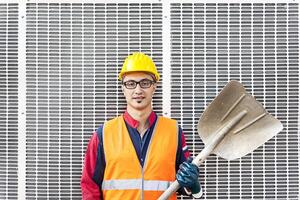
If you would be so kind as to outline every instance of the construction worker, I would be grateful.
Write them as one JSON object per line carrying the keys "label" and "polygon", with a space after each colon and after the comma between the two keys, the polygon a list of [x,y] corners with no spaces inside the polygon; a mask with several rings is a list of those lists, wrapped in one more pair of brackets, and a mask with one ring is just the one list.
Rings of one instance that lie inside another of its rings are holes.
{"label": "construction worker", "polygon": [[[156,200],[168,187],[173,181],[177,179],[181,187],[178,191],[179,194],[192,195],[195,197],[200,197],[202,191],[198,180],[199,170],[197,166],[188,161],[189,153],[186,144],[183,132],[175,120],[160,116],[155,113],[152,108],[152,98],[156,89],[160,76],[152,59],[148,56],[142,53],[138,52],[127,57],[119,74],[119,78],[122,82],[122,90],[127,102],[127,108],[124,114],[106,122],[95,131],[92,136],[87,147],[81,181],[82,196],[84,200],[100,199],[111,200],[118,200],[122,199],[131,200],[137,200],[141,199],[150,200]],[[176,194],[173,194],[170,199],[176,199]]]}

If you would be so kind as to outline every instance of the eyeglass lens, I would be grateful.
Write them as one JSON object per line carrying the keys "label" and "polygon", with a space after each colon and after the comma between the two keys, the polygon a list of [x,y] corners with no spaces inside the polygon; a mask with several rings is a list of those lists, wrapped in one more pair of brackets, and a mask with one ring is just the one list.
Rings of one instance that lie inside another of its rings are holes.
{"label": "eyeglass lens", "polygon": [[128,89],[134,89],[138,86],[136,85],[139,84],[141,88],[146,89],[144,88],[148,88],[155,82],[148,79],[143,79],[143,80],[136,82],[138,81],[131,80],[124,82],[123,81],[124,86]]}

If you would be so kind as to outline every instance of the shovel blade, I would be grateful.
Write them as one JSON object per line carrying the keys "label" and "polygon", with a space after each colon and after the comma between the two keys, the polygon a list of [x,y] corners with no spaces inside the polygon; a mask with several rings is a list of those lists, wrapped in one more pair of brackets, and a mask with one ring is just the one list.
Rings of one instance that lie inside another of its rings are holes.
{"label": "shovel blade", "polygon": [[280,132],[283,127],[279,120],[270,115],[258,101],[256,101],[254,97],[247,93],[243,85],[236,81],[230,81],[213,101],[205,110],[198,122],[198,132],[205,145],[209,144],[216,132],[228,121],[241,112],[246,110],[247,114],[230,130],[218,145],[214,148],[213,153],[227,160],[231,160],[239,158],[253,151]]}

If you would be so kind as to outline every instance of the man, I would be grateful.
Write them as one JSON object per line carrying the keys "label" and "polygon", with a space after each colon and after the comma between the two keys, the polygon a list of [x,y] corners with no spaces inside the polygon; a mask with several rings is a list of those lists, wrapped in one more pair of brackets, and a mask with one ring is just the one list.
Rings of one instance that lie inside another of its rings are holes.
{"label": "man", "polygon": [[[196,194],[199,198],[201,195],[201,189],[198,180],[198,176],[199,172],[198,167],[187,160],[189,155],[182,130],[177,125],[176,121],[168,118],[156,115],[152,108],[152,97],[156,89],[160,76],[152,59],[148,56],[142,53],[134,53],[126,58],[118,78],[122,81],[122,90],[126,99],[127,104],[127,108],[124,114],[106,122],[93,134],[87,147],[81,181],[82,195],[84,200],[101,199],[105,200],[120,199],[137,200],[141,199],[150,200],[156,200],[168,187],[176,178],[182,187],[178,192],[181,194]],[[170,199],[176,199],[176,194],[173,194]]]}

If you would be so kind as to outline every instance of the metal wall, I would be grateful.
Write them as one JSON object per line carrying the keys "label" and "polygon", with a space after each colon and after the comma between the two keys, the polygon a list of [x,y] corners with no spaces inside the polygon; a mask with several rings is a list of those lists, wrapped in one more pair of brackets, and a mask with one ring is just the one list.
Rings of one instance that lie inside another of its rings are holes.
{"label": "metal wall", "polygon": [[[92,133],[101,123],[122,113],[126,107],[117,76],[124,58],[132,51],[143,51],[152,55],[157,62],[161,72],[162,46],[162,8],[162,4],[94,3],[28,3],[26,11],[27,25],[26,29],[27,73],[27,99],[26,162],[26,197],[30,199],[43,197],[48,198],[70,198],[75,199],[80,198],[80,181],[83,156],[89,139]],[[161,87],[155,99],[157,111],[162,111]]]}
{"label": "metal wall", "polygon": [[9,4],[0,4],[0,199],[6,198],[17,199],[18,171],[18,5],[13,3]]}
{"label": "metal wall", "polygon": [[197,135],[197,121],[208,103],[212,101],[223,86],[232,79],[241,81],[247,89],[251,93],[265,106],[267,110],[279,119],[284,124],[284,129],[280,134],[252,153],[238,160],[229,162],[223,159],[213,156],[208,159],[201,169],[200,179],[203,184],[206,199],[299,199],[299,131],[298,127],[299,105],[299,35],[298,4],[292,3],[206,3],[183,4],[171,3],[171,64],[171,91],[172,117],[179,119],[180,123],[187,134],[188,144],[195,154],[203,148],[203,144]]}
{"label": "metal wall", "polygon": [[134,51],[142,51],[152,56],[162,76],[162,80],[154,97],[154,108],[158,113],[177,119],[184,130],[189,148],[193,155],[199,153],[204,146],[197,133],[196,125],[202,112],[229,80],[238,80],[274,115],[284,124],[284,130],[257,150],[241,159],[229,161],[211,155],[201,168],[200,178],[205,194],[204,199],[299,199],[299,17],[299,3],[295,1],[261,1],[228,3],[223,1],[200,2],[196,1],[150,1],[142,3],[134,1],[11,1],[0,3],[0,83],[0,111],[0,199],[81,199],[80,186],[80,179],[85,149],[93,130],[105,121],[123,112],[126,106],[117,76],[125,57]]}

